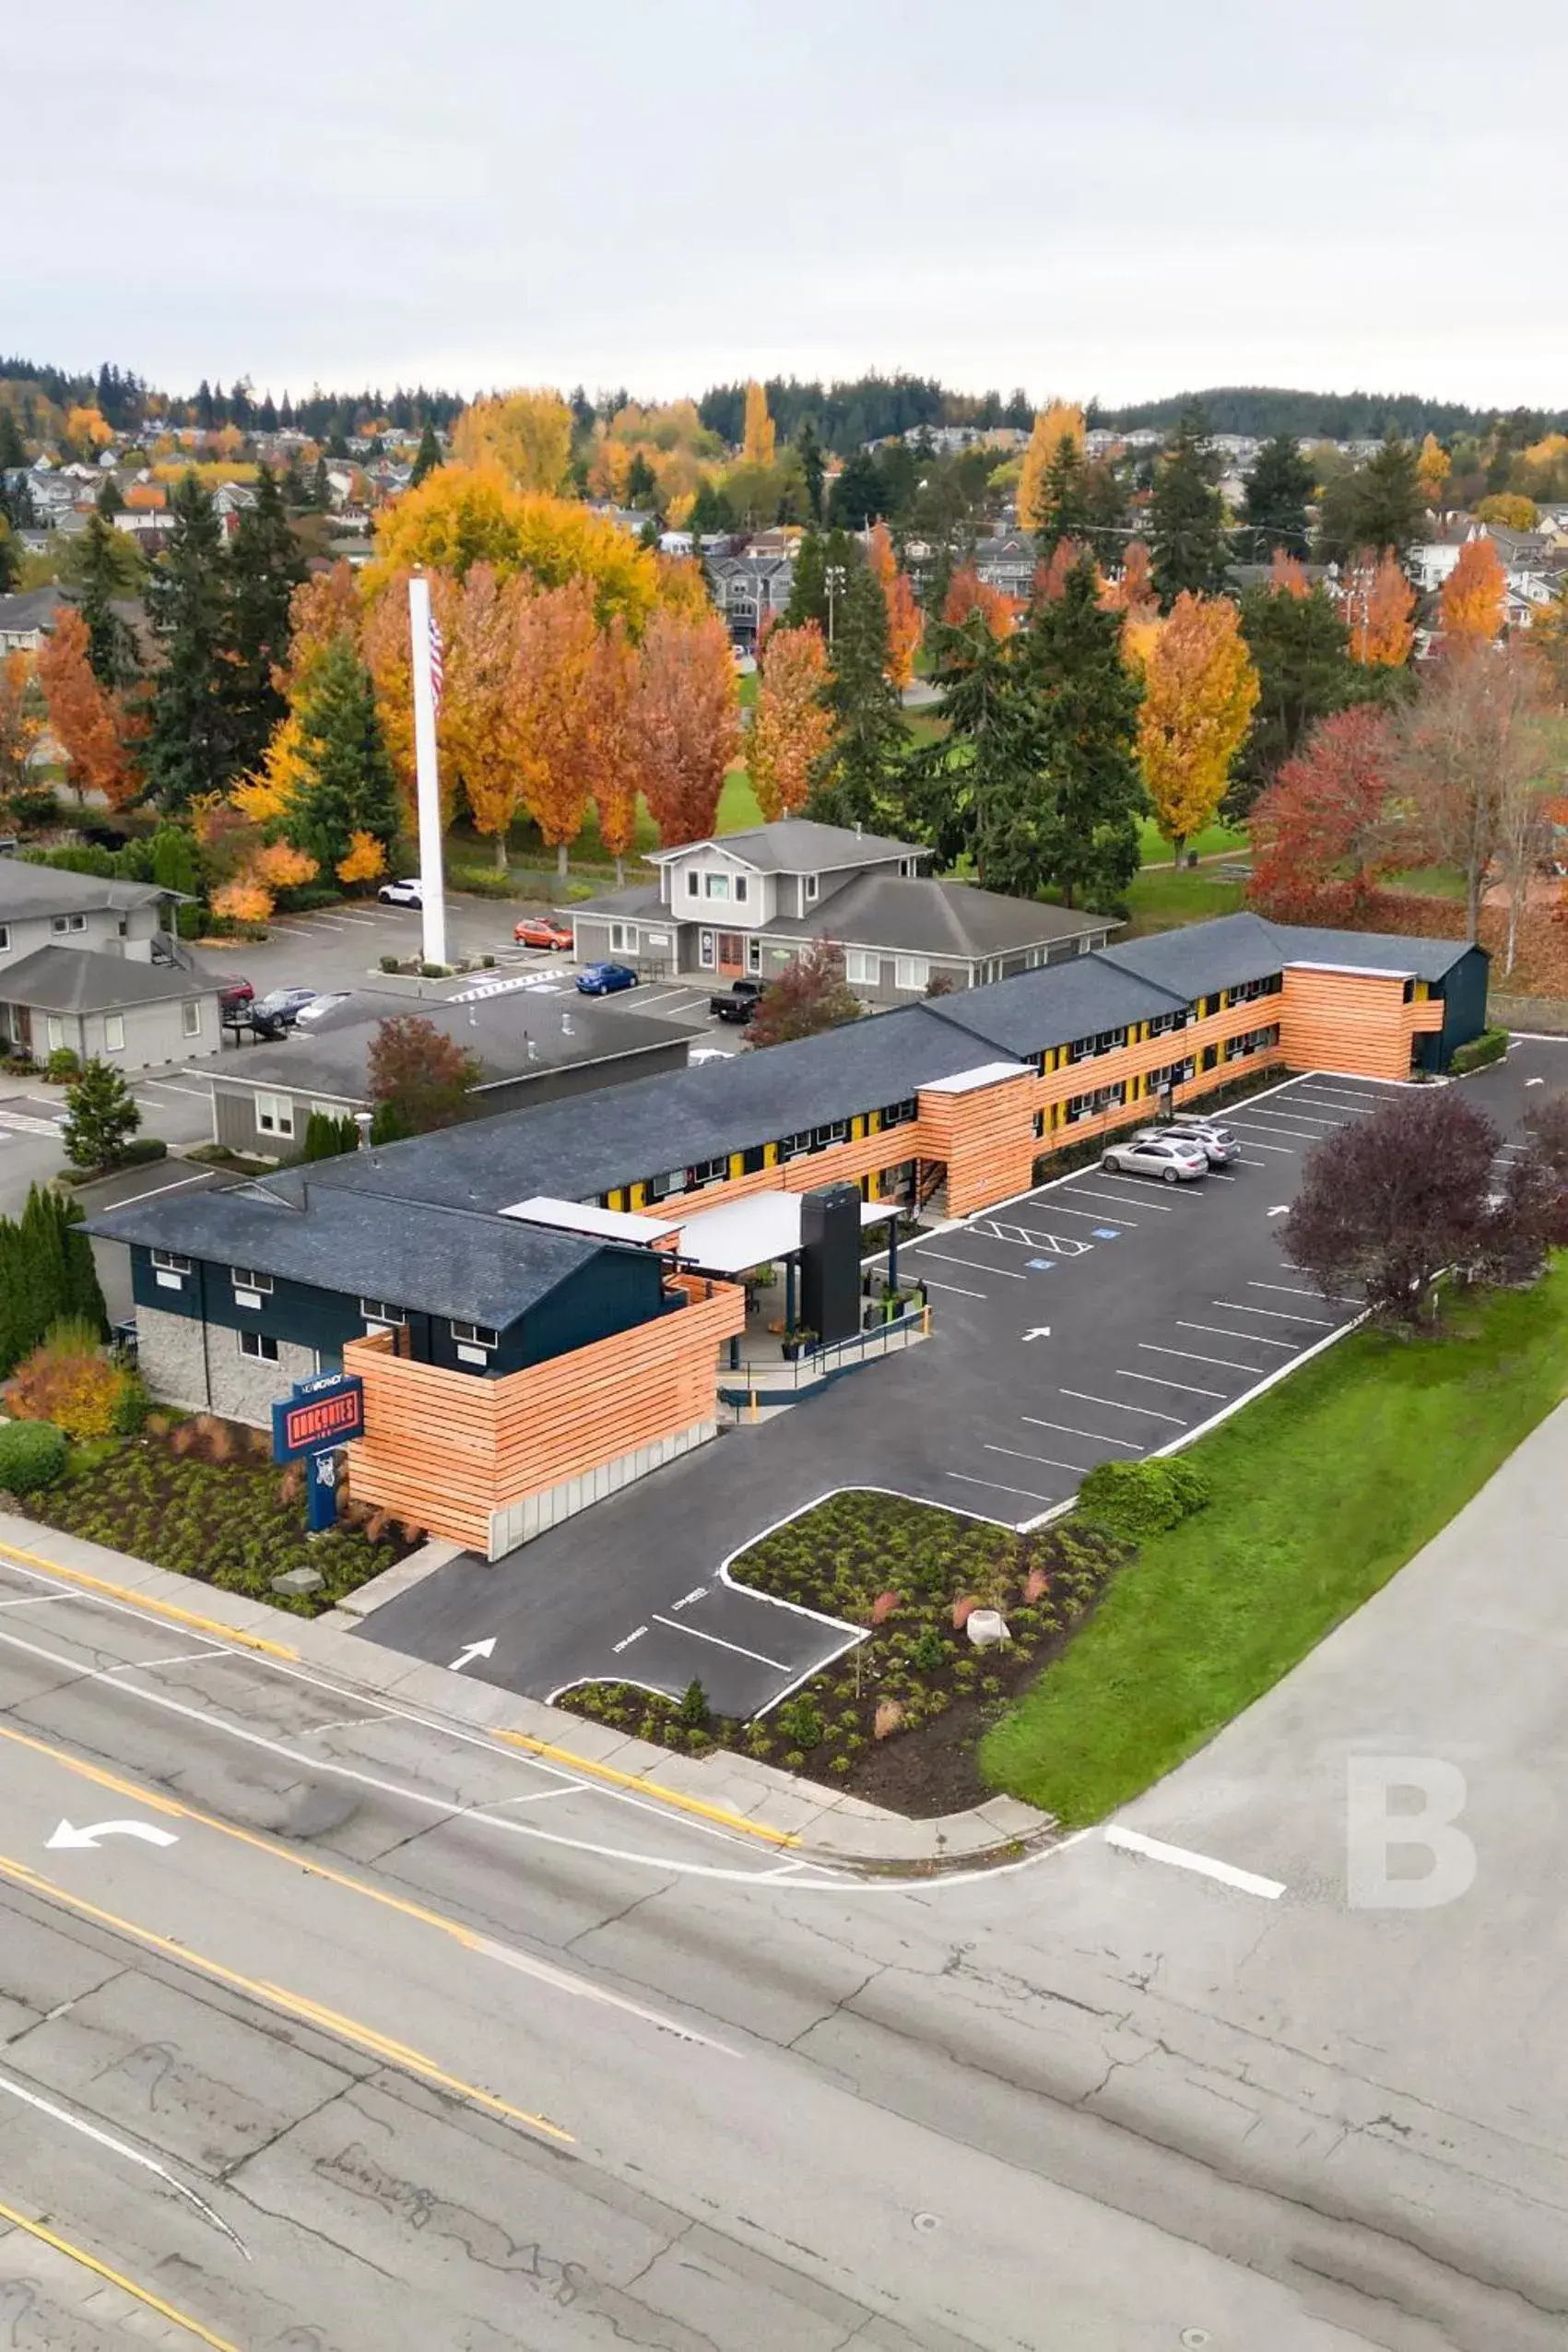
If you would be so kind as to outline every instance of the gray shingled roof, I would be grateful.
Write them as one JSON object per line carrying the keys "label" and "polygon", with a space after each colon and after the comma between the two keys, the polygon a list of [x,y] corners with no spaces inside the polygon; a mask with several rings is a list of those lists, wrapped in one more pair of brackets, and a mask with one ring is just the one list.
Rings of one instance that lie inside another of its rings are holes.
{"label": "gray shingled roof", "polygon": [[23,857],[0,857],[0,921],[106,909],[126,912],[176,895],[155,885],[85,875],[35,863]]}
{"label": "gray shingled roof", "polygon": [[336,1292],[373,1297],[404,1306],[501,1329],[536,1304],[607,1247],[534,1227],[318,1182],[294,1175],[286,1188],[301,1206],[287,1205],[255,1187],[157,1196],[125,1209],[110,1208],[88,1221],[88,1231],[103,1237],[169,1250],[219,1265],[239,1266]]}
{"label": "gray shingled roof", "polygon": [[1103,951],[1094,951],[1063,963],[1023,974],[999,983],[938,999],[930,1010],[995,1048],[1026,1057],[1048,1046],[1073,1043],[1105,1030],[1185,1010],[1188,998],[1116,966]]}
{"label": "gray shingled roof", "polygon": [[847,884],[804,916],[777,919],[764,926],[768,937],[828,938],[845,946],[971,961],[999,956],[1120,928],[1115,918],[1082,913],[989,892],[966,882],[873,871]]}
{"label": "gray shingled roof", "polygon": [[1283,951],[1286,963],[1321,963],[1358,969],[1406,974],[1430,981],[1443,978],[1470,950],[1470,943],[1461,940],[1377,934],[1297,926],[1268,925]]}
{"label": "gray shingled roof", "polygon": [[1188,1000],[1205,993],[1269,976],[1283,968],[1279,931],[1256,915],[1244,912],[1202,924],[1181,928],[1134,941],[1118,942],[1102,952],[1107,961]]}
{"label": "gray shingled roof", "polygon": [[907,1098],[922,1084],[975,1067],[988,1058],[973,1039],[921,1005],[865,1018],[819,1036],[497,1116],[433,1135],[320,1164],[312,1187],[347,1185],[457,1206],[495,1210],[541,1193],[582,1200],[628,1183]]}
{"label": "gray shingled roof", "polygon": [[759,871],[808,873],[902,857],[926,857],[930,854],[919,845],[801,818],[790,818],[650,855],[650,863],[660,864],[701,847],[713,846],[733,855]]}
{"label": "gray shingled roof", "polygon": [[141,1005],[216,995],[220,983],[206,972],[148,963],[84,948],[49,945],[10,964],[0,964],[0,1000],[55,1013],[84,1013],[126,1010]]}

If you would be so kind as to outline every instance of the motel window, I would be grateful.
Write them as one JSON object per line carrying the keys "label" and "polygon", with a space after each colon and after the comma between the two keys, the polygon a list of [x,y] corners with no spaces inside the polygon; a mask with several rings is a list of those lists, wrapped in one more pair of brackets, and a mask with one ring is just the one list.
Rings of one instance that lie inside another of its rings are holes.
{"label": "motel window", "polygon": [[1405,979],[1403,989],[1403,1002],[1408,1003],[1414,1001],[1415,990],[1415,983],[1413,977]]}
{"label": "motel window", "polygon": [[1150,1036],[1160,1036],[1173,1033],[1185,1020],[1185,1016],[1173,1012],[1153,1017],[1149,1023]]}
{"label": "motel window", "polygon": [[686,1188],[696,1188],[708,1184],[725,1180],[728,1175],[728,1155],[718,1155],[693,1164],[685,1172]]}
{"label": "motel window", "polygon": [[52,921],[52,930],[54,935],[61,936],[84,933],[88,927],[86,916],[81,914],[55,916]]}
{"label": "motel window", "polygon": [[704,876],[705,897],[711,901],[727,901],[730,896],[730,877],[725,873],[710,873]]}
{"label": "motel window", "polygon": [[182,1034],[187,1038],[200,1035],[202,1024],[200,1001],[195,999],[188,999],[182,1004]]}
{"label": "motel window", "polygon": [[1126,1101],[1126,1087],[1124,1083],[1109,1085],[1069,1098],[1067,1108],[1067,1124],[1101,1115],[1113,1108],[1122,1106]]}
{"label": "motel window", "polygon": [[281,1097],[269,1093],[258,1093],[255,1105],[256,1126],[260,1133],[292,1139],[294,1132],[294,1109],[291,1098]]}
{"label": "motel window", "polygon": [[268,1363],[277,1363],[279,1349],[277,1338],[260,1331],[246,1329],[237,1332],[240,1354],[256,1360]]}
{"label": "motel window", "polygon": [[106,1052],[115,1052],[124,1050],[124,1016],[117,1014],[106,1014],[104,1025],[104,1045]]}
{"label": "motel window", "polygon": [[190,1260],[186,1258],[162,1249],[153,1248],[150,1254],[151,1263],[155,1269],[183,1276],[190,1271]]}
{"label": "motel window", "polygon": [[876,985],[879,973],[879,959],[876,954],[861,950],[846,950],[844,959],[846,982],[852,986]]}
{"label": "motel window", "polygon": [[656,1202],[686,1188],[687,1172],[685,1168],[678,1168],[650,1177],[645,1184],[646,1199]]}
{"label": "motel window", "polygon": [[810,1132],[810,1150],[819,1151],[848,1140],[849,1125],[847,1120],[839,1120],[816,1127]]}
{"label": "motel window", "polygon": [[882,1108],[880,1115],[880,1123],[883,1129],[900,1125],[913,1122],[918,1117],[918,1102],[916,1097],[910,1097]]}
{"label": "motel window", "polygon": [[930,963],[926,958],[900,956],[896,959],[895,967],[896,985],[900,989],[913,990],[923,989],[927,986],[930,976]]}
{"label": "motel window", "polygon": [[1036,1140],[1043,1138],[1045,1131],[1045,1115],[1043,1110],[1036,1110],[1032,1117],[1032,1133]]}
{"label": "motel window", "polygon": [[786,1162],[810,1151],[810,1138],[808,1130],[781,1137],[778,1147],[778,1155],[781,1162]]}
{"label": "motel window", "polygon": [[360,1315],[369,1323],[396,1328],[404,1326],[407,1312],[401,1307],[383,1300],[361,1296],[359,1302]]}
{"label": "motel window", "polygon": [[1227,1049],[1227,1058],[1242,1058],[1277,1045],[1279,1037],[1279,1029],[1277,1023],[1250,1032],[1232,1040]]}
{"label": "motel window", "polygon": [[230,1276],[235,1290],[257,1293],[271,1293],[274,1286],[272,1274],[247,1268],[230,1267]]}
{"label": "motel window", "polygon": [[1246,982],[1232,989],[1230,995],[1232,1003],[1246,1002],[1279,991],[1282,986],[1282,975],[1273,975]]}
{"label": "motel window", "polygon": [[689,870],[687,877],[687,892],[690,897],[698,897],[701,893],[701,878],[695,870]]}
{"label": "motel window", "polygon": [[454,1341],[486,1350],[495,1350],[499,1345],[499,1333],[497,1330],[473,1323],[453,1320],[449,1326]]}
{"label": "motel window", "polygon": [[46,1034],[48,1049],[52,1052],[63,1050],[66,1046],[65,1023],[63,1019],[50,1015],[46,1021]]}
{"label": "motel window", "polygon": [[746,1148],[742,1155],[742,1173],[747,1174],[760,1172],[766,1166],[765,1147],[761,1145]]}

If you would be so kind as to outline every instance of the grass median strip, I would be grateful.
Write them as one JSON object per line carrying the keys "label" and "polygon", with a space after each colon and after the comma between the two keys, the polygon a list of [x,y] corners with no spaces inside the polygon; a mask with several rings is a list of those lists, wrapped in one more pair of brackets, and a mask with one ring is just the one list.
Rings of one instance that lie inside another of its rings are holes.
{"label": "grass median strip", "polygon": [[1213,1499],[1188,1519],[1145,1541],[1072,1644],[984,1739],[980,1766],[990,1785],[1079,1826],[1098,1820],[1174,1767],[1279,1680],[1445,1525],[1568,1390],[1568,1262],[1559,1261],[1538,1287],[1456,1302],[1444,1337],[1408,1341],[1364,1330],[1332,1348],[1185,1453],[1207,1477]]}

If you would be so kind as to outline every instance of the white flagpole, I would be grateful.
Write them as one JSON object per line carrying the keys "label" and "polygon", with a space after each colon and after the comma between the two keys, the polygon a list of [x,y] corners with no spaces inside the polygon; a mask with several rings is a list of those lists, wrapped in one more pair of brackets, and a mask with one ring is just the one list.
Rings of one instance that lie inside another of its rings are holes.
{"label": "white flagpole", "polygon": [[431,618],[430,585],[426,577],[415,573],[408,585],[415,732],[418,818],[422,910],[422,955],[425,963],[447,963],[435,701],[431,670]]}

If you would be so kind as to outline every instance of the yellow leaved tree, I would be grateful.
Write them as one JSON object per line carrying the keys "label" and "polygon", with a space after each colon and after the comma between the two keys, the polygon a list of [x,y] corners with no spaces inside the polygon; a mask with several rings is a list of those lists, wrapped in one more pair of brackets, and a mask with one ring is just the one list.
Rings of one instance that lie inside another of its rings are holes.
{"label": "yellow leaved tree", "polygon": [[458,417],[452,436],[452,455],[459,464],[469,467],[497,465],[513,487],[525,491],[559,492],[571,459],[572,413],[557,390],[541,388],[516,390],[495,398],[476,401]]}
{"label": "yellow leaved tree", "polygon": [[760,382],[753,380],[748,384],[745,400],[742,455],[744,462],[770,467],[773,462],[775,444],[775,428],[769,413],[764,387]]}
{"label": "yellow leaved tree", "polygon": [[1082,410],[1076,405],[1054,401],[1036,414],[1029,441],[1023,454],[1018,489],[1017,508],[1020,525],[1031,528],[1036,520],[1047,471],[1062,440],[1072,439],[1082,450],[1085,429]]}
{"label": "yellow leaved tree", "polygon": [[1179,864],[1185,843],[1212,821],[1222,799],[1233,760],[1246,734],[1259,691],[1258,679],[1242,632],[1237,608],[1229,598],[1207,598],[1184,590],[1154,638],[1144,665],[1145,691],[1138,722],[1138,757],[1157,822]]}

